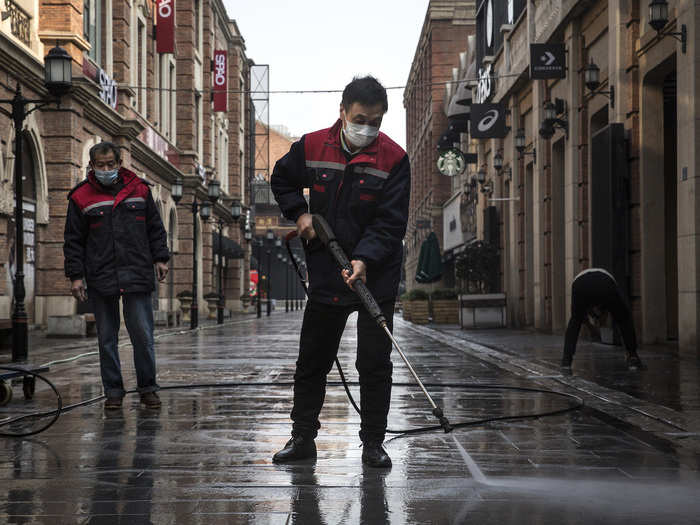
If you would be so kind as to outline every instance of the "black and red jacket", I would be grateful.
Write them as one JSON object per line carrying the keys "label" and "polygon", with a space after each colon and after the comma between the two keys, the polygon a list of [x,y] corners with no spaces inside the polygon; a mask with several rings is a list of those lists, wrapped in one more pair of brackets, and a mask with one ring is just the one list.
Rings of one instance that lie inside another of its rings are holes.
{"label": "black and red jacket", "polygon": [[88,174],[87,179],[78,184],[68,195],[69,203],[64,235],[65,275],[72,280],[84,278],[89,290],[104,295],[119,295],[124,293],[149,292],[155,290],[154,262],[166,262],[169,258],[166,232],[151,193],[148,183],[127,169],[121,167],[119,174],[124,186],[115,196],[97,181],[92,170]]}
{"label": "black and red jacket", "polygon": [[[333,127],[305,135],[291,146],[290,151],[276,163],[271,179],[271,188],[284,216],[295,222],[303,213],[322,214],[334,231],[340,244],[350,259],[363,260],[367,267],[367,286],[379,302],[395,299],[400,278],[403,250],[402,243],[407,226],[410,191],[410,170],[408,157],[403,149],[382,133],[369,145],[352,157],[343,150],[340,137],[342,121],[338,120]],[[305,244],[307,265],[310,279],[309,297],[320,302],[347,305],[360,303],[358,297],[345,284],[331,255],[315,240]],[[304,188],[310,188],[309,204],[303,194]]]}

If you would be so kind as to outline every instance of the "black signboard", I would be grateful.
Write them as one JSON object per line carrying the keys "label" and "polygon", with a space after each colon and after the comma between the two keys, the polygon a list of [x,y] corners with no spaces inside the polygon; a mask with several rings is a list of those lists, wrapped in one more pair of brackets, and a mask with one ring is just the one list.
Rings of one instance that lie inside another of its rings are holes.
{"label": "black signboard", "polygon": [[565,48],[564,44],[530,44],[530,79],[543,79],[566,78],[566,69]]}
{"label": "black signboard", "polygon": [[507,135],[506,120],[506,112],[505,107],[501,104],[483,103],[485,104],[471,104],[470,136],[473,138],[503,138]]}

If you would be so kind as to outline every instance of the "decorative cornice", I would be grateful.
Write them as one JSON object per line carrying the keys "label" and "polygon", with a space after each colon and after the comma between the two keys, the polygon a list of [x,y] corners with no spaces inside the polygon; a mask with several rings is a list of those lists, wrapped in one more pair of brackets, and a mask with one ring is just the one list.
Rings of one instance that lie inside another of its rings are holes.
{"label": "decorative cornice", "polygon": [[127,138],[130,142],[136,140],[140,133],[145,129],[145,125],[138,120],[134,119],[130,119],[128,120],[124,120],[122,124],[119,128],[117,135]]}
{"label": "decorative cornice", "polygon": [[185,175],[175,166],[157,154],[139,139],[132,141],[131,150],[133,158],[141,162],[155,173],[164,181],[172,184],[178,177],[184,179]]}
{"label": "decorative cornice", "polygon": [[84,117],[99,126],[111,135],[119,135],[121,127],[123,124],[123,118],[99,97],[97,84],[85,78],[78,77],[73,79],[73,88],[70,95],[78,102],[83,112]]}
{"label": "decorative cornice", "polygon": [[89,51],[91,47],[90,43],[79,34],[62,31],[57,31],[40,31],[38,34],[39,39],[43,42],[47,44],[53,45],[57,42],[62,43],[72,43],[82,51]]}
{"label": "decorative cornice", "polygon": [[44,84],[44,70],[43,65],[33,54],[29,53],[5,35],[0,32],[0,70],[22,81],[23,86],[28,87],[39,94],[44,96],[48,94]]}

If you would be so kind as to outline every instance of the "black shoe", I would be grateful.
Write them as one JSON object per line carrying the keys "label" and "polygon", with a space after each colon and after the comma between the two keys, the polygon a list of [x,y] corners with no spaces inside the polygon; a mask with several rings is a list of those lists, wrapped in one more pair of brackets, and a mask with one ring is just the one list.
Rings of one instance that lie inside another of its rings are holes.
{"label": "black shoe", "polygon": [[627,363],[628,369],[632,371],[639,370],[646,370],[647,368],[641,361],[638,355],[634,354],[635,355],[627,355]]}
{"label": "black shoe", "polygon": [[381,443],[363,443],[362,463],[368,466],[379,468],[389,468],[392,466],[392,462],[386,451]]}
{"label": "black shoe", "polygon": [[284,448],[276,453],[272,459],[274,463],[285,463],[307,459],[314,459],[317,457],[317,453],[315,443],[313,439],[301,436],[297,436],[291,438],[286,444]]}
{"label": "black shoe", "polygon": [[108,396],[104,404],[104,410],[116,410],[122,408],[122,397],[110,397]]}

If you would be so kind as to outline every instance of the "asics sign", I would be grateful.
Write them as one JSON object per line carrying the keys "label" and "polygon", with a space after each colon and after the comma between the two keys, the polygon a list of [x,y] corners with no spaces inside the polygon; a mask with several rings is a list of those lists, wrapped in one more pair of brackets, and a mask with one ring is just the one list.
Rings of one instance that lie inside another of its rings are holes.
{"label": "asics sign", "polygon": [[473,138],[502,138],[506,136],[505,113],[505,108],[500,104],[474,104],[471,106],[470,125],[470,136]]}

